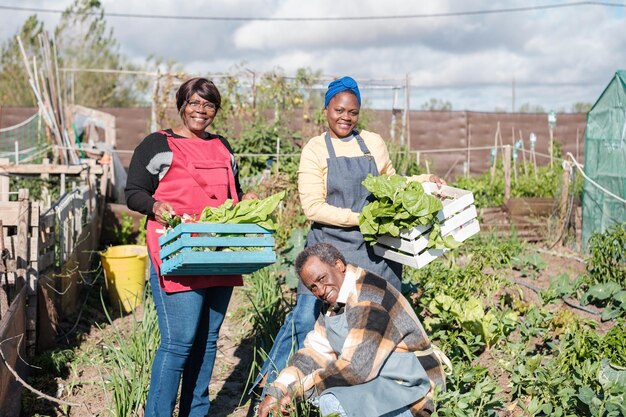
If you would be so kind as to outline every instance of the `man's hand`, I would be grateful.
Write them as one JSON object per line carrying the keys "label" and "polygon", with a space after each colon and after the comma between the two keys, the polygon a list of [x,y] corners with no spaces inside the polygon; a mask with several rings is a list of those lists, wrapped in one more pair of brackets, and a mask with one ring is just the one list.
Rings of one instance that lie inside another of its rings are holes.
{"label": "man's hand", "polygon": [[280,406],[279,402],[276,398],[269,395],[266,395],[263,400],[259,406],[257,415],[260,417],[268,417],[270,413],[274,411],[278,411]]}
{"label": "man's hand", "polygon": [[280,411],[282,412],[283,416],[291,416],[293,411],[294,411],[294,404],[295,406],[292,396],[289,394],[285,394],[281,399],[279,403],[280,403]]}
{"label": "man's hand", "polygon": [[168,213],[174,216],[175,212],[171,204],[167,202],[160,202],[158,201],[154,203],[153,208],[155,219],[158,223],[164,226],[167,226],[167,222],[163,216],[163,213]]}

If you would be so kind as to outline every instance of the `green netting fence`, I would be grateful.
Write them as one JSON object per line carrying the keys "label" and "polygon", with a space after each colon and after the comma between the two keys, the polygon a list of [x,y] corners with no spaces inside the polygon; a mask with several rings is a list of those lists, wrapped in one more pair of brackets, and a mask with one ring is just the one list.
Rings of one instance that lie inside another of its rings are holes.
{"label": "green netting fence", "polygon": [[0,129],[0,158],[8,158],[11,163],[22,163],[31,161],[41,154],[46,147],[45,128],[44,122],[38,113],[36,113],[26,120],[16,125]]}

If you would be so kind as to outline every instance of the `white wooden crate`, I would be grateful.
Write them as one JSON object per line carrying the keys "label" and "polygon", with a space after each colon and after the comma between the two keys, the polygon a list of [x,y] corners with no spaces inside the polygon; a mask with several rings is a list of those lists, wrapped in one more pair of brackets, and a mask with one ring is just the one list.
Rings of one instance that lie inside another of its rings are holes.
{"label": "white wooden crate", "polygon": [[[443,209],[439,211],[437,216],[441,223],[441,232],[444,237],[450,235],[456,240],[461,242],[478,233],[480,229],[477,219],[477,213],[472,192],[448,186],[442,186],[440,190],[435,183],[423,183],[426,192],[431,193],[436,191],[440,194],[450,198],[443,201]],[[385,258],[416,268],[421,268],[444,253],[447,249],[426,249],[428,242],[428,235],[432,226],[428,225],[418,226],[401,232],[399,238],[388,235],[379,236],[373,248],[376,254]]]}

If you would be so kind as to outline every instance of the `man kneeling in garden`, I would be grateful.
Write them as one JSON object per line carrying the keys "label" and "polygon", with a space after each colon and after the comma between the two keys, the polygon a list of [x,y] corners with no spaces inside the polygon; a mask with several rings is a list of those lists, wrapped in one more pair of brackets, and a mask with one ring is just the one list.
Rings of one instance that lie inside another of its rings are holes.
{"label": "man kneeling in garden", "polygon": [[296,259],[295,268],[304,285],[325,304],[313,330],[308,334],[303,347],[293,355],[288,366],[267,390],[267,394],[259,407],[259,416],[288,414],[295,401],[304,398],[316,401],[323,416],[336,413],[342,416],[428,416],[433,410],[432,396],[435,385],[445,387],[444,376],[440,363],[419,320],[407,300],[383,278],[355,266],[346,264],[345,258],[333,245],[320,242],[305,249]]}

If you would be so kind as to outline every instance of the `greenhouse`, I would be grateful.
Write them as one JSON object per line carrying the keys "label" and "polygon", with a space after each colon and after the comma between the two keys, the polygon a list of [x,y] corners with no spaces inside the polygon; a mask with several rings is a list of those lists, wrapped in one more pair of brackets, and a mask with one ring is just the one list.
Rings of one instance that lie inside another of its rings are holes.
{"label": "greenhouse", "polygon": [[588,240],[593,233],[603,232],[612,225],[623,222],[626,218],[626,139],[626,70],[618,70],[588,114],[585,138],[585,172],[588,177],[585,183],[583,201],[583,242],[586,249]]}

